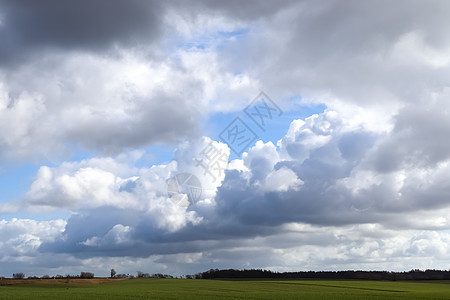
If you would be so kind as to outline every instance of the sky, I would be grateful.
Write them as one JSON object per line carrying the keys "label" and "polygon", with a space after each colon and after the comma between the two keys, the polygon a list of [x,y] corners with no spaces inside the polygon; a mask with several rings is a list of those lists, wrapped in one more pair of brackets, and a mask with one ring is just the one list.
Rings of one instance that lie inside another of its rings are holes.
{"label": "sky", "polygon": [[433,0],[363,1],[212,1],[0,0],[0,277],[22,272],[27,276],[79,274],[82,270],[106,277],[112,267],[119,273],[134,274],[138,271],[177,275],[192,274],[214,268],[260,268],[278,271],[325,270],[373,270],[448,269],[450,258],[450,2]]}

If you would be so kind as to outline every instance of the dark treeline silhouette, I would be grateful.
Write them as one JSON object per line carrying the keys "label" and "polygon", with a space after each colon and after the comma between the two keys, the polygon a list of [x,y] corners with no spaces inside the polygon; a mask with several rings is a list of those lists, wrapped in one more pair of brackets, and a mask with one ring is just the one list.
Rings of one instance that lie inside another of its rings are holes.
{"label": "dark treeline silhouette", "polygon": [[170,275],[158,273],[150,275],[149,273],[145,273],[140,271],[137,271],[137,278],[175,278],[171,275]]}
{"label": "dark treeline silhouette", "polygon": [[405,272],[373,271],[355,271],[351,270],[345,271],[311,271],[289,272],[274,272],[269,270],[255,269],[244,269],[244,270],[228,269],[224,270],[213,269],[193,275],[186,275],[186,278],[191,279],[238,279],[253,278],[258,279],[262,278],[273,279],[341,279],[364,280],[386,280],[390,281],[403,280],[441,280],[450,279],[450,270],[421,270],[417,269]]}

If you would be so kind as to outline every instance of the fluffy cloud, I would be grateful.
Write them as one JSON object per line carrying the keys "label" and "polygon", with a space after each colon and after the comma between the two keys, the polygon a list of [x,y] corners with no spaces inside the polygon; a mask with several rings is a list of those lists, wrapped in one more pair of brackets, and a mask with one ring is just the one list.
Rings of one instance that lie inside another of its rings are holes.
{"label": "fluffy cloud", "polygon": [[42,243],[54,241],[64,230],[66,222],[62,220],[44,221],[38,221],[27,219],[18,219],[14,218],[8,221],[4,220],[0,221],[0,236],[1,240],[0,244],[3,250],[2,249],[1,261],[7,261],[9,260],[20,261],[22,257],[32,256],[36,256],[39,254],[38,249]]}

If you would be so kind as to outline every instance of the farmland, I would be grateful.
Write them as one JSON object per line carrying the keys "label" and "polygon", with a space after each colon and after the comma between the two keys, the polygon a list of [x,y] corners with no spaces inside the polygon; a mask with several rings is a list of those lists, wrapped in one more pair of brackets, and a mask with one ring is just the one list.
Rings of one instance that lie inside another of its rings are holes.
{"label": "farmland", "polygon": [[240,281],[212,280],[162,279],[130,279],[122,280],[106,279],[80,279],[68,280],[62,279],[54,280],[50,279],[32,280],[0,280],[0,299],[114,299],[446,299],[450,298],[450,281],[395,282],[373,281],[344,281],[312,280],[244,280]]}

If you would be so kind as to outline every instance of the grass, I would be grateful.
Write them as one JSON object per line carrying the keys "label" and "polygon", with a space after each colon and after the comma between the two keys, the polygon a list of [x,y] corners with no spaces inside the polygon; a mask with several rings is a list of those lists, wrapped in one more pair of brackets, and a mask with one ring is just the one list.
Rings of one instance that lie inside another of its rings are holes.
{"label": "grass", "polygon": [[140,279],[118,280],[104,279],[82,280],[48,280],[0,280],[0,299],[56,299],[60,300],[67,299],[203,299],[340,299],[450,299],[450,281],[398,282],[364,281],[334,281],[300,280],[295,281],[281,280],[257,280],[235,281],[213,280],[161,279]]}

